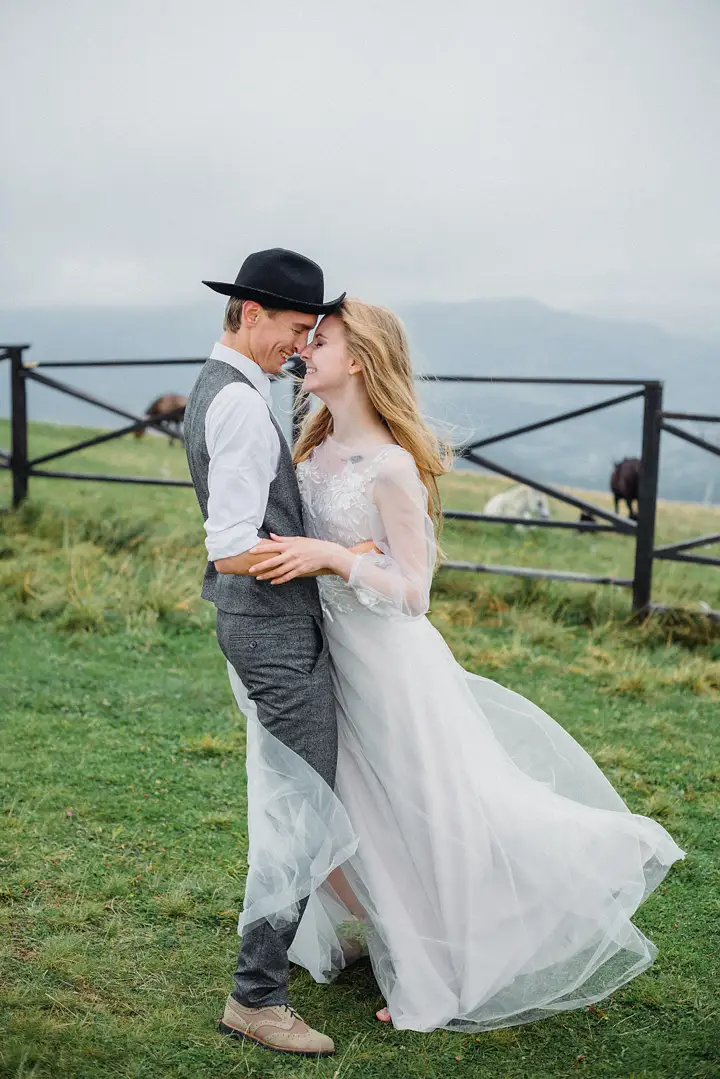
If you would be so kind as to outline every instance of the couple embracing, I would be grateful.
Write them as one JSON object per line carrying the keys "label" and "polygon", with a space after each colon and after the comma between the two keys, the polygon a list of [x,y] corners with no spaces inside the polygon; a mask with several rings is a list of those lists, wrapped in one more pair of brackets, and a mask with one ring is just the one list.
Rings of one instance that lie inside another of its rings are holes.
{"label": "couple embracing", "polygon": [[[242,948],[219,1030],[277,1051],[314,1056],[334,1053],[332,1038],[309,1027],[289,1003],[289,962],[305,967],[317,982],[328,982],[362,955],[368,956],[385,1004],[377,1018],[405,1029],[479,1031],[524,1023],[600,1000],[651,965],[657,949],[631,922],[632,914],[683,853],[658,822],[631,813],[594,762],[563,728],[522,696],[462,669],[427,618],[440,512],[437,478],[448,469],[451,455],[420,416],[406,336],[398,319],[386,309],[342,297],[326,303],[321,267],[297,253],[276,248],[248,256],[234,283],[204,282],[228,298],[223,331],[191,393],[184,421],[189,466],[205,523],[208,563],[201,595],[217,607],[217,636],[237,702],[247,719],[249,868],[239,930]],[[271,381],[295,352],[305,360],[304,390],[318,399],[292,452],[270,408]]]}

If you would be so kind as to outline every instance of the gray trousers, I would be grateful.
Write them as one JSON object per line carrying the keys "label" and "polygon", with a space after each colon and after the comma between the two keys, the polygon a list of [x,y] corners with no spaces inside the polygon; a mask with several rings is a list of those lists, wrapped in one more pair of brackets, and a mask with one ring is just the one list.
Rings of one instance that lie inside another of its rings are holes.
{"label": "gray trousers", "polygon": [[[330,786],[334,788],[337,759],[337,721],[331,683],[328,646],[321,621],[313,616],[250,617],[217,611],[217,639],[223,653],[237,673],[256,706],[259,721],[267,730],[311,765]],[[233,997],[245,1006],[260,1007],[288,1003],[288,952],[307,902],[301,902],[297,921],[278,932],[267,922],[261,922],[244,934],[234,977]]]}

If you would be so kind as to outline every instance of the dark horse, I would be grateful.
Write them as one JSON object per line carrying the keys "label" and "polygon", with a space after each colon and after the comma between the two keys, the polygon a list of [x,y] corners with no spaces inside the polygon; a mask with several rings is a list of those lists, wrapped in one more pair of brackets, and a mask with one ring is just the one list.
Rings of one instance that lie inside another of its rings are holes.
{"label": "dark horse", "polygon": [[[162,395],[153,401],[146,410],[145,417],[157,419],[167,430],[175,433],[178,437],[182,437],[182,428],[187,400],[186,396],[171,393]],[[135,438],[141,438],[145,434],[145,428],[135,430]],[[165,415],[169,418],[164,419]]]}
{"label": "dark horse", "polygon": [[639,492],[639,483],[641,467],[641,460],[634,458],[625,458],[619,462],[615,462],[610,481],[610,486],[614,497],[615,507],[615,513],[619,513],[620,502],[624,501],[627,506],[630,519],[637,520],[637,508],[633,510],[633,503],[637,504]]}

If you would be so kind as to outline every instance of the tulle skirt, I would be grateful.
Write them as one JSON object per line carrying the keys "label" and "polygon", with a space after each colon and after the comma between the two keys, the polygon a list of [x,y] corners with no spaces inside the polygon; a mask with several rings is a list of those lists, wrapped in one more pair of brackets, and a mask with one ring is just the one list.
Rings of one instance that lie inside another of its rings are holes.
{"label": "tulle skirt", "polygon": [[249,875],[239,932],[265,918],[278,927],[296,915],[300,899],[310,896],[289,955],[319,982],[329,982],[360,955],[368,955],[395,1027],[422,1031],[442,1028],[479,1031],[523,1023],[598,1001],[646,969],[656,956],[655,946],[631,923],[632,914],[684,853],[657,822],[630,812],[591,758],[557,723],[526,699],[488,679],[468,674],[457,664],[441,636],[426,619],[393,620],[360,610],[327,618],[339,728],[338,772],[334,793],[305,761],[264,730],[233,668],[229,673],[239,705],[248,718]]}

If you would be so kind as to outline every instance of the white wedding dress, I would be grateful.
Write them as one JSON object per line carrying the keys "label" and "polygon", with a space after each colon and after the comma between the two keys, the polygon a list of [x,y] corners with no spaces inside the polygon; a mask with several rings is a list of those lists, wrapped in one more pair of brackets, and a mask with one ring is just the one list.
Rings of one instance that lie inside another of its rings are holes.
{"label": "white wedding dress", "polygon": [[367,953],[396,1028],[484,1030],[522,1023],[597,1001],[649,967],[657,949],[631,922],[632,915],[683,852],[657,822],[631,813],[589,756],[559,725],[529,701],[492,681],[464,672],[426,617],[435,547],[425,492],[411,456],[398,446],[343,447],[331,438],[297,469],[309,534],[349,547],[371,538],[383,553],[358,556],[349,584],[336,577],[319,578],[338,709],[339,753],[335,792],[302,760],[262,728],[234,670],[229,672],[239,704],[248,717],[249,876],[239,931],[263,918],[281,926],[304,896],[310,896],[289,956],[320,982],[328,982],[359,954]]}

